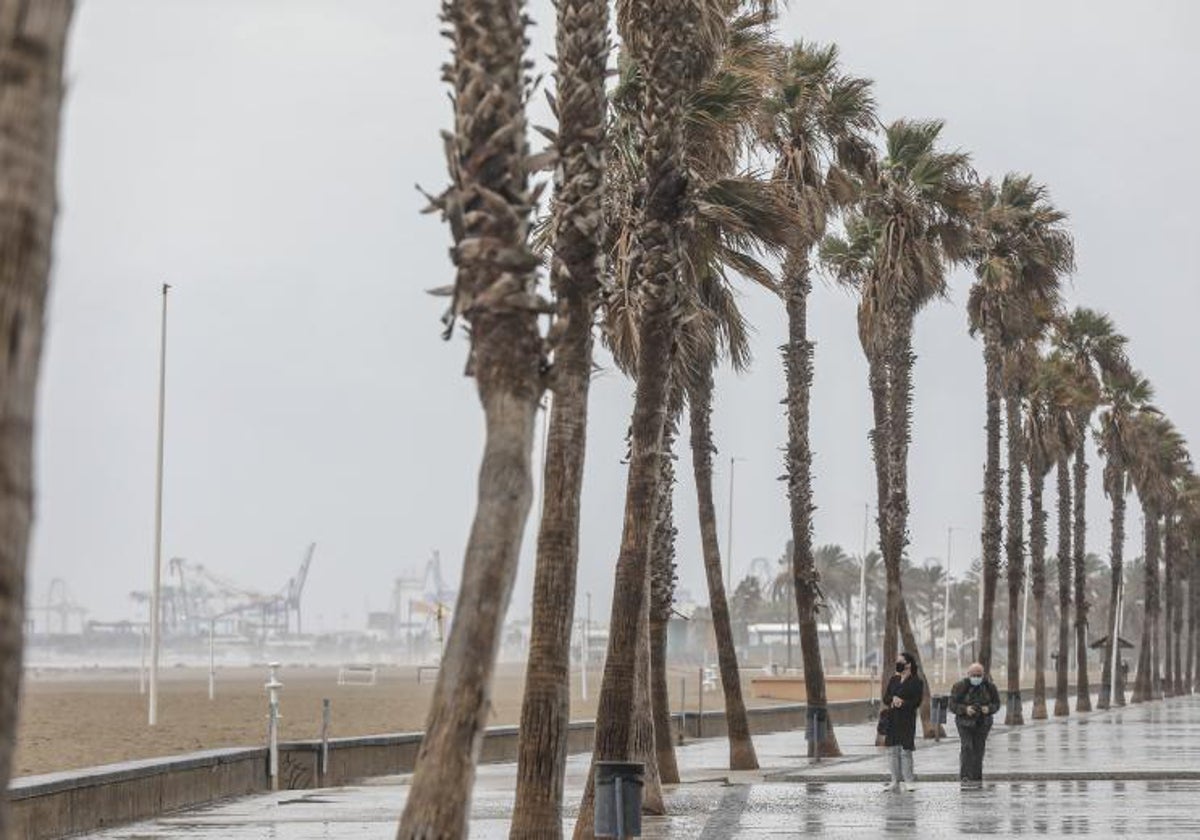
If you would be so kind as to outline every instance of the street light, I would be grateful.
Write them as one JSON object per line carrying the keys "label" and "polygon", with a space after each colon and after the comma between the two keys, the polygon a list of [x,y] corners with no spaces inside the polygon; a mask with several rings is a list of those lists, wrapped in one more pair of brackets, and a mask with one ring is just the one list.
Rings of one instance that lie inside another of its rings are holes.
{"label": "street light", "polygon": [[865,668],[866,622],[866,564],[869,530],[869,514],[873,506],[868,503],[864,503],[863,545],[860,560],[860,570],[858,654],[856,673],[861,674]]}
{"label": "street light", "polygon": [[945,575],[944,608],[943,623],[943,651],[941,675],[943,682],[946,682],[946,678],[948,662],[948,628],[950,597],[950,574],[952,550],[952,536],[955,530],[965,530],[959,526],[947,526],[947,545]]}
{"label": "street light", "polygon": [[162,305],[161,324],[156,477],[154,563],[152,574],[150,629],[150,654],[148,724],[154,727],[157,723],[158,689],[158,673],[161,639],[160,619],[161,615],[160,600],[161,576],[163,470],[166,370],[167,322],[167,306],[169,285],[164,283],[162,287]]}

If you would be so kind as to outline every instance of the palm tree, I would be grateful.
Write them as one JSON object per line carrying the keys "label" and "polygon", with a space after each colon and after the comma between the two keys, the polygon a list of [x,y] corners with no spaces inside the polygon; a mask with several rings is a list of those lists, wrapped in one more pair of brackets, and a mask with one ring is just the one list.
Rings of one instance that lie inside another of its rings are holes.
{"label": "palm tree", "polygon": [[[1035,640],[1035,674],[1032,718],[1038,720],[1047,718],[1045,670],[1047,649],[1046,580],[1047,516],[1043,500],[1045,480],[1055,462],[1061,461],[1060,452],[1070,451],[1063,447],[1061,437],[1055,428],[1054,419],[1069,412],[1071,396],[1068,387],[1072,371],[1064,369],[1062,359],[1041,357],[1036,365],[1026,407],[1025,431],[1027,466],[1029,476],[1031,588],[1034,602]],[[1059,656],[1065,656],[1067,649],[1066,627],[1064,623]],[[1069,578],[1063,576],[1062,580],[1069,594]]]}
{"label": "palm tree", "polygon": [[[676,371],[697,361],[681,349],[691,334],[681,329],[690,314],[701,312],[699,283],[713,283],[716,260],[735,261],[740,269],[749,270],[757,263],[730,244],[728,208],[735,205],[742,214],[786,228],[789,216],[772,213],[778,206],[756,201],[764,192],[752,178],[722,177],[718,169],[731,154],[722,142],[704,147],[704,167],[696,167],[695,114],[715,104],[704,99],[705,85],[723,53],[751,28],[750,24],[729,23],[739,4],[730,0],[681,3],[676,0],[657,0],[646,3],[619,2],[618,15],[631,97],[636,103],[637,123],[625,127],[635,135],[624,156],[629,172],[632,211],[615,246],[624,256],[606,303],[608,323],[623,319],[628,328],[611,330],[608,337],[615,357],[631,359],[637,385],[631,436],[630,472],[621,552],[618,560],[609,648],[599,702],[594,760],[623,760],[633,751],[649,762],[654,757],[655,736],[636,726],[643,673],[638,657],[648,640],[647,590],[654,522],[643,514],[658,501],[664,442],[672,389],[690,386]],[[576,838],[590,835],[593,789],[590,776],[576,826]],[[660,34],[683,27],[687,38],[663,38]],[[664,682],[658,690],[660,717],[666,713]],[[656,761],[647,776],[657,780]]]}
{"label": "palm tree", "polygon": [[[860,169],[871,156],[870,133],[876,122],[870,81],[843,74],[838,65],[838,48],[799,42],[790,50],[772,94],[766,101],[763,137],[776,158],[775,178],[785,185],[801,223],[796,226],[783,267],[782,286],[788,317],[788,340],[782,351],[787,380],[788,440],[786,463],[792,536],[794,589],[808,705],[824,709],[827,699],[816,614],[822,600],[812,543],[813,505],[809,422],[814,350],[807,333],[807,305],[811,287],[811,251],[824,234],[826,219],[852,196],[841,168]],[[841,755],[832,724],[826,726],[823,743],[809,742],[810,754]]]}
{"label": "palm tree", "polygon": [[1103,481],[1105,494],[1112,501],[1110,553],[1111,586],[1107,641],[1104,651],[1098,707],[1103,710],[1113,704],[1125,706],[1125,689],[1120,672],[1112,674],[1113,648],[1117,638],[1118,619],[1116,607],[1123,582],[1123,565],[1125,534],[1126,498],[1130,482],[1130,469],[1134,419],[1140,411],[1156,411],[1151,405],[1153,390],[1148,380],[1135,373],[1106,378],[1105,385],[1107,407],[1099,417],[1098,447],[1104,459]]}
{"label": "palm tree", "polygon": [[1044,375],[1053,377],[1052,389],[1057,397],[1047,405],[1051,444],[1057,478],[1057,551],[1054,565],[1058,586],[1058,641],[1056,661],[1056,686],[1054,712],[1056,717],[1069,715],[1069,673],[1070,611],[1072,599],[1071,579],[1072,541],[1072,489],[1070,467],[1070,455],[1076,451],[1079,434],[1077,404],[1091,404],[1099,397],[1089,389],[1089,382],[1080,380],[1074,367],[1059,354],[1053,354],[1048,362]]}
{"label": "palm tree", "polygon": [[588,394],[592,364],[593,321],[600,284],[600,253],[605,228],[601,204],[607,112],[608,0],[565,0],[558,4],[556,84],[559,123],[555,143],[561,174],[555,195],[554,242],[551,281],[557,300],[555,351],[550,386],[553,396],[546,448],[542,519],[538,535],[530,644],[521,717],[517,784],[511,838],[561,837],[562,805],[570,710],[570,628],[573,623],[579,546],[579,521],[586,438]]}
{"label": "palm tree", "polygon": [[[647,607],[647,569],[653,533],[653,518],[645,515],[657,501],[661,443],[668,405],[669,383],[678,318],[677,303],[681,262],[679,235],[689,183],[685,163],[683,136],[687,98],[718,58],[725,33],[726,10],[723,5],[682,0],[623,0],[617,4],[617,21],[625,57],[638,69],[641,79],[639,196],[631,250],[637,254],[632,293],[638,296],[636,388],[630,434],[630,460],[621,545],[618,557],[607,655],[598,706],[593,760],[627,760],[634,730],[628,710],[634,708],[639,644],[645,644],[641,619]],[[591,836],[593,780],[590,774],[574,836]]]}
{"label": "palm tree", "polygon": [[[998,184],[989,179],[980,188],[975,241],[970,249],[976,277],[967,303],[971,334],[983,335],[985,370],[986,424],[987,436],[982,529],[984,596],[980,660],[988,670],[991,666],[995,592],[1000,568],[1001,521],[1000,408],[1002,396],[1006,402],[1009,439],[1009,505],[1007,555],[1009,574],[1009,692],[1020,689],[1014,683],[1016,615],[1014,591],[1019,593],[1023,582],[1023,540],[1021,532],[1022,471],[1023,467],[1020,410],[1023,379],[1011,374],[1005,389],[1004,358],[1039,337],[1060,306],[1061,279],[1074,268],[1073,243],[1064,225],[1066,215],[1051,205],[1045,188],[1027,175],[1010,173]],[[1019,362],[1009,366],[1014,373],[1024,369]]]}
{"label": "palm tree", "polygon": [[846,220],[844,237],[825,237],[820,256],[840,280],[854,286],[860,294],[859,334],[868,364],[875,422],[870,438],[876,466],[881,551],[888,579],[882,654],[886,662],[897,654],[897,633],[902,623],[901,561],[908,542],[907,454],[911,437],[912,365],[912,332],[916,314],[929,302],[945,293],[947,269],[965,252],[966,222],[975,207],[968,155],[937,149],[943,122],[899,120],[887,127],[885,158],[869,167],[865,177],[857,179],[858,210]]}
{"label": "palm tree", "polygon": [[746,770],[758,767],[742,693],[738,663],[724,585],[712,485],[712,456],[715,451],[711,425],[714,368],[727,357],[736,371],[746,369],[750,359],[748,330],[730,288],[729,275],[735,272],[773,292],[778,291],[770,271],[758,262],[753,252],[776,249],[786,241],[797,218],[776,185],[736,171],[739,156],[779,58],[769,38],[770,9],[760,9],[732,18],[722,61],[691,102],[686,143],[693,173],[704,181],[689,225],[686,271],[694,296],[684,301],[688,312],[679,345],[681,379],[687,394],[692,456],[703,557],[716,638],[729,741],[731,770]]}
{"label": "palm tree", "polygon": [[1145,518],[1145,564],[1144,568],[1145,616],[1132,703],[1161,697],[1158,663],[1161,652],[1159,645],[1160,600],[1159,577],[1159,563],[1162,547],[1160,519],[1171,505],[1177,479],[1190,469],[1183,439],[1168,419],[1153,411],[1140,411],[1133,420],[1130,473],[1142,505]]}
{"label": "palm tree", "polygon": [[1022,647],[1024,626],[1020,616],[1021,599],[1025,584],[1023,515],[1024,507],[1024,467],[1027,461],[1025,436],[1022,421],[1023,402],[1037,358],[1037,351],[1032,342],[1028,340],[1006,348],[1003,379],[1007,440],[1008,488],[1006,551],[1008,591],[1007,652],[1007,706],[1005,722],[1009,725],[1023,725],[1023,711],[1020,699],[1020,676],[1023,653]]}
{"label": "palm tree", "polygon": [[452,83],[456,125],[446,144],[452,186],[433,202],[450,221],[457,272],[448,324],[461,314],[470,324],[470,371],[475,375],[485,416],[486,436],[475,519],[465,553],[461,587],[410,792],[400,823],[399,838],[464,835],[479,741],[490,709],[490,684],[532,497],[531,449],[546,360],[536,318],[542,307],[533,296],[535,257],[528,247],[530,211],[537,197],[529,190],[525,108],[526,68],[524,51],[526,19],[520,2],[445,2],[442,14],[455,48],[446,76]]}
{"label": "palm tree", "polygon": [[[0,161],[0,254],[0,306],[5,314],[5,340],[8,354],[0,387],[0,408],[4,421],[1,468],[7,480],[3,506],[5,552],[0,560],[0,736],[0,790],[8,790],[14,748],[22,668],[26,563],[33,512],[33,449],[34,421],[56,208],[58,142],[62,100],[65,42],[75,4],[69,0],[47,0],[33,4],[8,2],[0,5],[0,63],[6,69],[0,84],[0,128],[5,138],[5,153]],[[9,836],[7,796],[0,799],[0,836]]]}
{"label": "palm tree", "polygon": [[[1087,431],[1092,416],[1099,404],[1098,398],[1095,402],[1080,401],[1076,407],[1076,424],[1079,430],[1073,461],[1073,499],[1074,503],[1073,558],[1075,585],[1076,674],[1076,709],[1082,711],[1091,711],[1091,702],[1087,663],[1088,603],[1086,597],[1086,577],[1084,573],[1086,550],[1086,504],[1087,464],[1086,451]],[[1127,340],[1117,332],[1110,318],[1093,310],[1078,307],[1069,317],[1060,322],[1056,340],[1057,347],[1077,368],[1081,380],[1092,383],[1090,388],[1099,394],[1102,377],[1126,375],[1129,369],[1124,349]]]}

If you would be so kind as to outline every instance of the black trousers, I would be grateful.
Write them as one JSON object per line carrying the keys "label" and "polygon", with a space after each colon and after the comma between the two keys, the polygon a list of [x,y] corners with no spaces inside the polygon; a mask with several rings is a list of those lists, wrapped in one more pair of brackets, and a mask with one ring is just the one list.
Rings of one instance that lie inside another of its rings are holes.
{"label": "black trousers", "polygon": [[970,781],[981,781],[983,773],[983,763],[987,738],[991,727],[987,725],[964,725],[956,720],[956,725],[960,740],[960,779]]}

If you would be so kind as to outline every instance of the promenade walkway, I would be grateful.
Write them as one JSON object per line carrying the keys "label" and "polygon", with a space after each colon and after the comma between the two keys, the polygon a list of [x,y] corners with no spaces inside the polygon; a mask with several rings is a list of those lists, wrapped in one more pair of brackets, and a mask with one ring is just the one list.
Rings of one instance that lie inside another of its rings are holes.
{"label": "promenade walkway", "polygon": [[[916,757],[918,790],[903,794],[883,791],[885,760],[873,746],[872,725],[842,726],[838,732],[846,757],[812,764],[804,756],[803,733],[779,733],[755,738],[763,770],[737,774],[721,769],[727,749],[722,739],[693,742],[678,750],[685,782],[668,790],[669,816],[645,820],[646,838],[780,838],[814,836],[831,838],[1009,836],[1200,837],[1200,695],[1012,727],[996,726],[990,740],[983,789],[962,790],[957,782],[957,739],[920,745]],[[392,837],[407,789],[407,777],[391,777],[355,787],[257,796],[93,835],[106,840],[160,840],[185,837],[197,840],[331,840]],[[506,838],[512,805],[515,765],[481,766],[472,812],[472,838]],[[587,756],[569,761],[567,801],[571,821],[587,769]]]}

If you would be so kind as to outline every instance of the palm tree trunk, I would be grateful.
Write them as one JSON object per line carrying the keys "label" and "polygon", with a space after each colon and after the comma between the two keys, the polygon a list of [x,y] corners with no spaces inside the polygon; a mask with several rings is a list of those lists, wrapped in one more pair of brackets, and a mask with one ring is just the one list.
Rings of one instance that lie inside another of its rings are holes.
{"label": "palm tree trunk", "polygon": [[681,400],[678,387],[672,386],[672,402],[664,431],[658,504],[655,511],[656,529],[653,539],[650,567],[651,580],[650,601],[650,653],[651,701],[653,713],[656,762],[662,783],[678,784],[679,774],[673,743],[667,680],[667,630],[673,605],[676,574],[675,551],[676,530],[673,517],[674,465],[674,445]]}
{"label": "palm tree trunk", "polygon": [[[810,404],[813,369],[813,346],[807,337],[807,302],[811,287],[807,249],[793,247],[784,265],[784,284],[789,334],[783,353],[787,384],[788,436],[786,464],[793,548],[793,578],[806,691],[806,703],[811,708],[827,708],[827,693],[816,618],[821,600],[819,580],[812,547],[812,517],[813,505],[810,436]],[[808,743],[809,755],[818,745],[823,756],[840,756],[841,752],[831,722],[827,719],[824,738],[819,745],[811,739]],[[829,626],[829,633],[835,655],[838,659],[836,640]]]}
{"label": "palm tree trunk", "polygon": [[984,468],[982,546],[983,603],[981,624],[979,629],[980,645],[979,660],[986,672],[991,672],[995,599],[1000,569],[1002,482],[1002,471],[1000,462],[1001,414],[1001,378],[1002,360],[999,339],[989,330],[985,335],[984,351],[985,369],[986,429],[986,460]]}
{"label": "palm tree trunk", "polygon": [[1045,463],[1038,446],[1033,446],[1029,456],[1029,474],[1031,587],[1034,603],[1035,644],[1034,681],[1034,692],[1031,716],[1034,720],[1047,719],[1046,686],[1047,630],[1045,596],[1046,592],[1045,556],[1047,539],[1047,515],[1044,504]]}
{"label": "palm tree trunk", "polygon": [[735,770],[753,770],[759,767],[749,727],[740,681],[740,675],[727,597],[724,586],[712,485],[712,457],[714,450],[711,427],[712,373],[710,368],[688,398],[691,432],[690,440],[704,564],[717,647],[718,661],[725,704],[730,754],[730,769]]}
{"label": "palm tree trunk", "polygon": [[[527,185],[525,123],[525,17],[519,1],[470,3],[445,2],[442,13],[454,45],[454,59],[446,74],[454,82],[455,130],[446,146],[453,182],[448,193],[436,201],[451,219],[457,272],[454,311],[466,313],[471,326],[470,370],[475,375],[485,416],[485,441],[475,516],[465,554],[459,596],[412,782],[398,832],[398,838],[465,835],[477,759],[490,705],[490,685],[532,496],[531,451],[544,362],[536,312],[512,302],[527,293],[538,261],[527,249],[530,194]],[[485,250],[475,246],[481,241],[495,243]]]}
{"label": "palm tree trunk", "polygon": [[557,336],[551,385],[553,396],[543,478],[543,508],[537,546],[530,646],[521,716],[517,785],[510,838],[525,840],[562,837],[562,808],[570,713],[570,633],[573,622],[579,549],[579,519],[586,446],[588,397],[592,363],[592,322],[599,282],[599,244],[602,237],[601,190],[604,174],[603,149],[607,106],[608,0],[562,0],[558,6],[557,48],[558,146],[561,180],[556,194],[555,243],[551,280],[558,299]]}
{"label": "palm tree trunk", "polygon": [[[650,634],[650,597],[643,602],[642,614],[638,624],[638,640],[635,653],[635,682],[631,721],[631,736],[628,748],[629,760],[641,763],[644,768],[643,813],[658,815],[666,814],[661,778],[657,762],[657,752],[652,697],[651,651]],[[648,591],[651,586],[651,574],[648,567],[646,584]]]}
{"label": "palm tree trunk", "polygon": [[[908,542],[907,518],[909,510],[907,472],[907,459],[911,433],[912,380],[911,373],[915,358],[912,348],[913,315],[906,311],[894,324],[890,342],[888,410],[888,451],[887,508],[889,523],[887,538],[888,552],[884,554],[889,580],[889,606],[895,601],[896,623],[906,646],[920,664],[920,651],[908,614],[902,588],[901,564]],[[930,683],[924,679],[924,700],[920,712],[926,739],[934,736],[930,721]],[[889,661],[893,661],[897,652],[893,650]]]}
{"label": "palm tree trunk", "polygon": [[[869,385],[873,402],[874,424],[870,437],[877,482],[877,527],[882,559],[888,539],[889,520],[885,511],[888,497],[888,471],[887,454],[890,448],[889,440],[891,431],[888,410],[889,379],[884,354],[877,349],[867,350]],[[885,583],[882,614],[882,645],[880,652],[881,695],[891,675],[887,671],[885,663],[894,661],[898,651],[897,628],[899,602],[893,599],[893,592],[898,593],[899,569],[895,568],[895,581],[892,570],[885,563]]]}
{"label": "palm tree trunk", "polygon": [[1119,675],[1112,674],[1113,646],[1119,643],[1117,637],[1119,618],[1117,610],[1123,576],[1123,550],[1125,535],[1125,513],[1126,507],[1125,488],[1126,478],[1123,468],[1110,462],[1111,475],[1108,482],[1112,507],[1110,553],[1110,609],[1108,619],[1107,643],[1104,648],[1098,709],[1106,709],[1114,705],[1125,706],[1124,686],[1120,684]]}
{"label": "palm tree trunk", "polygon": [[1145,520],[1144,568],[1145,582],[1145,615],[1136,676],[1131,702],[1138,703],[1155,699],[1153,660],[1156,654],[1156,643],[1153,622],[1153,617],[1158,605],[1159,522],[1157,512],[1143,501],[1143,512]]}
{"label": "palm tree trunk", "polygon": [[1185,558],[1182,532],[1183,524],[1173,517],[1172,524],[1174,532],[1174,547],[1173,556],[1170,561],[1173,574],[1173,585],[1167,589],[1172,605],[1173,626],[1172,631],[1172,682],[1173,696],[1179,696],[1185,693],[1183,673],[1183,658],[1184,610],[1183,594],[1186,576],[1184,565]]}
{"label": "palm tree trunk", "polygon": [[1174,634],[1174,614],[1175,600],[1173,594],[1177,586],[1176,574],[1177,540],[1178,531],[1174,512],[1169,512],[1165,518],[1163,566],[1164,591],[1163,606],[1165,614],[1163,624],[1164,647],[1163,666],[1163,693],[1167,698],[1175,695],[1173,662]]}
{"label": "palm tree trunk", "polygon": [[[65,43],[74,5],[70,0],[4,0],[0,5],[0,121],[0,267],[0,323],[7,356],[0,379],[0,454],[0,468],[6,480],[0,515],[5,525],[0,543],[0,792],[8,789],[16,737],[18,704],[22,673],[25,585],[30,530],[33,518],[33,437],[53,233],[56,214],[57,165]],[[10,836],[7,796],[0,796],[0,837]]]}
{"label": "palm tree trunk", "polygon": [[1024,584],[1024,538],[1023,527],[1025,447],[1021,416],[1021,395],[1016,389],[1010,389],[1005,398],[1008,453],[1008,497],[1006,554],[1007,559],[1008,608],[1007,671],[1008,706],[1005,720],[1008,725],[1022,725],[1024,721],[1020,695],[1020,669],[1024,652],[1021,648],[1022,630],[1020,605]]}
{"label": "palm tree trunk", "polygon": [[1076,673],[1076,711],[1092,711],[1087,658],[1088,605],[1086,592],[1086,490],[1088,465],[1086,459],[1086,418],[1079,424],[1080,432],[1073,463],[1074,491],[1074,524],[1073,547],[1075,589]]}
{"label": "palm tree trunk", "polygon": [[[680,18],[708,12],[675,0],[650,0],[640,3],[618,3],[618,21],[625,48],[643,70],[644,96],[641,114],[643,175],[640,190],[645,199],[635,224],[636,282],[642,303],[638,328],[639,347],[624,523],[616,573],[608,650],[597,713],[593,761],[627,760],[631,738],[629,710],[634,707],[636,649],[641,639],[638,617],[647,609],[647,569],[654,522],[645,513],[653,510],[658,480],[658,458],[668,405],[668,388],[677,326],[675,314],[681,252],[679,245],[680,221],[684,213],[688,181],[683,165],[683,119],[689,74],[703,73],[706,58],[703,34],[695,20],[681,26]],[[592,837],[593,776],[590,772],[574,835],[579,840]],[[677,29],[683,34],[677,38],[662,38],[660,33]]]}
{"label": "palm tree trunk", "polygon": [[1057,515],[1058,535],[1057,558],[1059,609],[1058,657],[1056,667],[1056,693],[1054,709],[1054,717],[1066,716],[1071,713],[1068,699],[1069,683],[1069,655],[1071,592],[1071,548],[1072,526],[1071,513],[1072,507],[1070,470],[1068,457],[1064,455],[1058,459],[1057,470],[1058,508]]}
{"label": "palm tree trunk", "polygon": [[1164,550],[1164,528],[1160,523],[1156,523],[1155,554],[1155,581],[1152,593],[1147,593],[1147,611],[1151,636],[1150,699],[1157,700],[1163,698],[1162,659],[1163,661],[1162,580],[1161,569],[1159,565],[1162,561]]}
{"label": "palm tree trunk", "polygon": [[1186,689],[1190,694],[1200,690],[1197,683],[1200,672],[1197,667],[1197,657],[1200,657],[1200,606],[1200,553],[1193,547],[1189,547],[1190,565],[1188,588],[1189,599],[1187,660],[1186,669]]}

